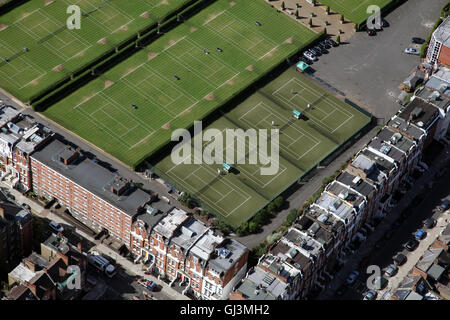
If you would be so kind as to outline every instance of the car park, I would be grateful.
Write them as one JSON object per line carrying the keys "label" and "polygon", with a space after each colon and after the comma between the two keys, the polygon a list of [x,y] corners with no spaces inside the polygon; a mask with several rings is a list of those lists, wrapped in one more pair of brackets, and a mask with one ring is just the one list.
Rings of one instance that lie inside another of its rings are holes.
{"label": "car park", "polygon": [[419,50],[412,48],[406,48],[404,52],[407,54],[418,55],[420,54]]}
{"label": "car park", "polygon": [[417,248],[418,244],[419,244],[417,240],[413,239],[410,240],[406,243],[404,247],[409,251],[413,251]]}
{"label": "car park", "polygon": [[407,260],[406,254],[405,256],[403,253],[398,253],[394,258],[393,260],[395,265],[399,266],[403,265]]}
{"label": "car park", "polygon": [[54,232],[57,233],[63,232],[64,230],[64,228],[58,223],[54,221],[51,221],[49,224],[50,229]]}
{"label": "car park", "polygon": [[388,277],[393,277],[391,276],[395,275],[398,270],[398,267],[394,264],[392,264],[388,266],[384,274]]}
{"label": "car park", "polygon": [[346,280],[347,284],[353,284],[359,275],[359,272],[356,270],[354,270],[354,271],[350,273]]}
{"label": "car park", "polygon": [[363,300],[375,300],[377,296],[377,292],[375,290],[371,289],[365,293]]}
{"label": "car park", "polygon": [[428,229],[432,229],[436,224],[437,220],[433,218],[429,218],[427,219],[426,219],[424,223],[424,227]]}

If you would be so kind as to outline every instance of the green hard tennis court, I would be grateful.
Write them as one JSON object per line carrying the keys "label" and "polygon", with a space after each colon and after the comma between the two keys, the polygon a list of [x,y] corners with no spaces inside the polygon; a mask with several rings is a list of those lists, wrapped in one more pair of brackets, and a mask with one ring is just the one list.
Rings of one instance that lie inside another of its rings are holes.
{"label": "green hard tennis court", "polygon": [[[218,174],[217,170],[222,168],[220,161],[213,164],[174,164],[170,155],[155,165],[158,173],[169,182],[189,193],[201,202],[204,207],[216,214],[220,214],[228,223],[236,227],[249,219],[272,200],[357,133],[370,122],[370,117],[338,99],[312,83],[308,77],[290,69],[226,114],[205,129],[216,129],[222,133],[229,129],[264,129],[268,130],[279,129],[279,150],[278,171],[272,175],[261,175],[261,167],[267,167],[271,165],[250,164],[250,155],[258,151],[255,147],[250,148],[246,139],[246,161],[242,164],[238,164],[237,150],[235,148],[235,161],[232,172]],[[223,140],[223,150],[229,150],[230,146],[234,147],[233,142]],[[299,120],[293,117],[293,110],[299,110],[302,115]],[[191,154],[193,163],[195,155],[193,150]]]}

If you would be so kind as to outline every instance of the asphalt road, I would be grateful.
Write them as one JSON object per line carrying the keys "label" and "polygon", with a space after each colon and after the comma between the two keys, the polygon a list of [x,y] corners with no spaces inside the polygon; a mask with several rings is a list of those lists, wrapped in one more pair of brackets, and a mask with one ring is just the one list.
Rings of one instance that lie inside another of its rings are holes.
{"label": "asphalt road", "polygon": [[349,99],[359,104],[377,117],[387,120],[401,107],[395,102],[395,98],[401,93],[399,86],[413,69],[420,63],[419,57],[403,53],[405,48],[414,46],[411,42],[412,37],[426,38],[439,15],[441,9],[448,0],[409,0],[385,17],[391,26],[371,38],[364,32],[357,32],[350,40],[348,44],[344,44],[330,50],[329,55],[323,55],[312,66],[316,71],[315,75],[325,80],[338,89],[344,92]]}

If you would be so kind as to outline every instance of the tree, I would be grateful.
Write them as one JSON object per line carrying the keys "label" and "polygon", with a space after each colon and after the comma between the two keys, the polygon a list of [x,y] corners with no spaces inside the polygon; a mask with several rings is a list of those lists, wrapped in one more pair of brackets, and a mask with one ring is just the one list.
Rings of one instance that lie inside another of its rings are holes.
{"label": "tree", "polygon": [[312,20],[310,17],[309,22],[309,26],[312,27]]}
{"label": "tree", "polygon": [[340,20],[340,21],[342,25],[345,21],[344,17],[345,16],[341,15]]}
{"label": "tree", "polygon": [[329,15],[330,13],[330,8],[328,5],[326,8],[326,14]]}
{"label": "tree", "polygon": [[283,1],[281,5],[282,10],[285,10],[285,2]]}
{"label": "tree", "polygon": [[296,10],[295,15],[296,19],[299,19],[299,10]]}
{"label": "tree", "polygon": [[341,42],[340,36],[338,36],[336,40],[338,44],[339,43]]}

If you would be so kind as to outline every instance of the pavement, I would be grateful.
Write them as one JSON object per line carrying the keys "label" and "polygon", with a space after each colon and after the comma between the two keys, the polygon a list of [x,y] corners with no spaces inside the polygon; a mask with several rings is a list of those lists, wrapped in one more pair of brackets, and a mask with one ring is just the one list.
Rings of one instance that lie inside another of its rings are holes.
{"label": "pavement", "polygon": [[[433,215],[433,210],[444,198],[450,198],[448,192],[450,185],[450,171],[438,181],[431,192],[426,190],[424,186],[429,182],[450,158],[450,147],[447,147],[434,162],[433,166],[416,181],[413,188],[407,193],[389,213],[361,245],[359,249],[351,256],[344,258],[343,266],[335,275],[324,291],[323,290],[316,299],[323,300],[338,299],[335,295],[337,289],[344,284],[349,274],[355,270],[359,270],[361,274],[358,279],[340,299],[345,300],[362,299],[362,294],[368,289],[364,283],[369,275],[359,269],[359,264],[363,257],[370,256],[370,265],[377,265],[383,269],[392,263],[392,258],[397,252],[402,251],[402,245],[412,237],[412,233],[422,226],[422,221]],[[417,262],[423,253],[438,236],[441,231],[449,222],[449,212],[442,214],[435,227],[427,232],[427,237],[420,241],[418,248],[407,254],[407,261],[404,265],[400,266],[397,274],[389,279],[389,285],[377,294],[379,299],[385,292],[394,290]],[[389,245],[384,245],[378,252],[375,247],[375,243],[382,238],[400,216],[402,211],[411,204],[412,200],[419,194],[427,194],[423,201],[402,224],[395,232],[394,236],[388,241]]]}
{"label": "pavement", "polygon": [[[75,233],[96,244],[95,249],[99,252],[115,259],[117,265],[121,266],[125,270],[132,276],[140,276],[145,279],[153,281],[162,287],[162,293],[164,297],[170,300],[190,300],[189,298],[176,291],[163,281],[151,275],[144,274],[141,264],[135,264],[103,244],[96,240],[90,235],[76,227],[75,228]],[[18,191],[9,187],[0,181],[0,186],[7,189],[15,198],[15,202],[21,202],[30,206],[32,214],[44,218],[60,223],[64,226],[68,225],[72,227],[71,221],[69,221],[45,208],[39,204],[23,195]],[[114,281],[114,277],[113,279],[107,279],[107,282]],[[119,277],[126,277],[126,275],[122,273]],[[129,283],[135,280],[128,278]]]}

